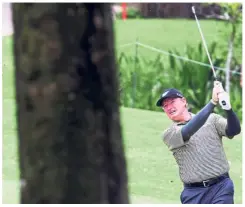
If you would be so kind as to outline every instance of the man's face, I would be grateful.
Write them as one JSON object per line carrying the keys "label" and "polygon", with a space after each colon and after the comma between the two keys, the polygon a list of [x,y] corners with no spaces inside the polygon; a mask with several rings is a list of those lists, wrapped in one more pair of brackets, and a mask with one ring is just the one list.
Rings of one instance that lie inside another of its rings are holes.
{"label": "man's face", "polygon": [[185,98],[166,98],[162,103],[162,108],[170,119],[174,121],[181,121],[181,116],[184,111],[187,110],[186,105],[187,103]]}

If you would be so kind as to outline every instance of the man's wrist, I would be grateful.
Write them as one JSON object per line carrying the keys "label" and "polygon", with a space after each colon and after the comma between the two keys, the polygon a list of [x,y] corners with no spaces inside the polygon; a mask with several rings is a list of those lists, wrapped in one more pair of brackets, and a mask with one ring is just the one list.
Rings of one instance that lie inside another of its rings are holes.
{"label": "man's wrist", "polygon": [[221,108],[224,110],[228,112],[229,111],[231,111],[231,106],[227,107],[229,108]]}
{"label": "man's wrist", "polygon": [[233,113],[233,112],[232,108],[225,110],[227,113]]}
{"label": "man's wrist", "polygon": [[216,106],[218,103],[219,102],[216,102],[212,99],[209,101],[214,105]]}

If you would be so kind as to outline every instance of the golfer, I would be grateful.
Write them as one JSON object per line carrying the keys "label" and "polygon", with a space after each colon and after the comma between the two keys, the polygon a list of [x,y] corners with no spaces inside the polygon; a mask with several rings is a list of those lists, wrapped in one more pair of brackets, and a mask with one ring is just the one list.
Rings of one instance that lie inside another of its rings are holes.
{"label": "golfer", "polygon": [[[229,176],[229,165],[224,150],[222,142],[222,137],[226,137],[230,139],[241,132],[240,122],[231,107],[228,93],[225,92],[220,82],[215,81],[212,93],[212,99],[196,114],[190,113],[187,106],[188,104],[182,93],[175,89],[167,89],[161,96],[156,105],[162,108],[167,115],[173,122],[171,126],[163,132],[163,140],[173,154],[179,168],[179,174],[184,186],[180,199],[182,204],[234,204],[234,187],[233,182]],[[226,111],[227,119],[212,112],[218,103]]]}

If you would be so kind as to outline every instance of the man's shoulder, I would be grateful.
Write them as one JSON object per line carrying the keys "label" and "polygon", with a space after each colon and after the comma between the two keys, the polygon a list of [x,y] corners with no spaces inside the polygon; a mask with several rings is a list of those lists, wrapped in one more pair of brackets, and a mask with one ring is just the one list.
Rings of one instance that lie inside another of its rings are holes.
{"label": "man's shoulder", "polygon": [[163,139],[167,137],[168,135],[169,134],[177,130],[179,127],[176,123],[171,123],[173,124],[170,124],[168,128],[167,128],[163,131],[162,136]]}
{"label": "man's shoulder", "polygon": [[221,117],[222,116],[218,114],[213,112],[214,113],[211,113],[208,119],[210,122],[211,120],[211,122],[216,120],[216,119]]}
{"label": "man's shoulder", "polygon": [[162,139],[163,141],[168,147],[171,151],[184,145],[184,142],[181,131],[182,126],[177,124],[178,123],[173,123],[166,129],[164,131],[162,135]]}
{"label": "man's shoulder", "polygon": [[172,123],[163,131],[166,132],[170,130],[174,130],[172,129],[177,126],[177,124],[173,122],[174,123]]}

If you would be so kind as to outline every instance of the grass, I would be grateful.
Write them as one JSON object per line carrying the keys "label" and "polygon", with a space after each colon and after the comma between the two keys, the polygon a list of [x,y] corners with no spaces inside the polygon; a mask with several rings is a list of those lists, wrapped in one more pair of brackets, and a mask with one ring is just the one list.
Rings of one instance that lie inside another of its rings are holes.
{"label": "grass", "polygon": [[[121,120],[124,138],[128,169],[130,195],[132,203],[179,203],[179,196],[182,189],[182,185],[179,179],[178,168],[172,155],[162,141],[160,137],[161,132],[170,124],[164,113],[125,108],[121,108]],[[19,203],[19,175],[17,149],[16,121],[15,112],[14,79],[13,74],[13,57],[11,49],[12,45],[12,39],[9,37],[3,39],[3,172],[3,203]],[[187,22],[180,20],[176,21],[170,20],[145,20],[146,24],[139,21],[132,20],[124,22],[118,20],[115,25],[117,45],[123,43],[134,41],[135,37],[139,35],[141,41],[145,43],[165,49],[175,47],[182,48],[188,41],[194,43],[200,40],[197,28],[194,22],[189,21]],[[231,162],[231,169],[230,173],[235,185],[235,203],[242,203],[242,137],[241,135],[232,140],[224,139],[224,145],[228,160]],[[208,22],[206,26],[202,22],[203,30],[210,30],[204,34],[209,40],[218,38],[211,35],[218,29],[213,26],[217,23]],[[136,28],[134,33],[130,28]],[[152,32],[158,29],[162,29],[158,32]],[[187,31],[191,32],[192,35],[188,35]],[[189,24],[189,30],[185,24]],[[170,25],[175,30],[171,30]]]}
{"label": "grass", "polygon": [[[188,45],[196,47],[202,40],[195,20],[177,19],[152,19],[140,20],[134,19],[136,20],[130,20],[124,21],[120,20],[116,20],[114,26],[116,35],[115,37],[117,46],[132,42],[135,42],[138,37],[140,42],[146,44],[159,49],[167,51],[170,50],[177,49],[182,56],[185,56],[185,47],[188,43]],[[227,27],[225,23],[220,21],[206,20],[199,20],[207,45],[209,46],[213,41],[217,42],[218,46],[221,48],[227,48],[228,42],[227,44],[228,36],[224,37],[227,32],[229,35],[230,27]],[[152,58],[156,57],[156,52],[140,47],[139,48],[139,54]],[[135,46],[130,46],[118,50],[118,53],[122,51],[128,53],[126,54],[135,55]],[[235,57],[241,60],[242,56],[242,45],[234,49]],[[242,32],[242,24],[238,30]]]}

